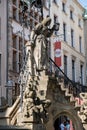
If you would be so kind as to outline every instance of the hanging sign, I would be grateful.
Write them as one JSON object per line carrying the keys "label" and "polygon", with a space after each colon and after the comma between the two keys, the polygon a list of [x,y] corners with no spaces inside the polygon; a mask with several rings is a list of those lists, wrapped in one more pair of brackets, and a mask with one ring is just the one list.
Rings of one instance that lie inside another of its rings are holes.
{"label": "hanging sign", "polygon": [[54,43],[54,60],[57,66],[58,65],[60,68],[61,66],[61,42],[57,41]]}

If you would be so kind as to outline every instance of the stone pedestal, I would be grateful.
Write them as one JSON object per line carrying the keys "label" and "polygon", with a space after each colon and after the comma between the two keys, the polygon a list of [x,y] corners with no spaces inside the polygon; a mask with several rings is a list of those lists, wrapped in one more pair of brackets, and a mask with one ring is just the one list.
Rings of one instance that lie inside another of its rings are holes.
{"label": "stone pedestal", "polygon": [[29,117],[30,118],[24,117],[22,112],[20,112],[16,115],[18,115],[17,118],[17,125],[23,128],[31,130],[46,130],[46,128],[44,124],[36,122],[35,120],[34,122],[33,116]]}
{"label": "stone pedestal", "polygon": [[46,130],[46,128],[44,124],[35,124],[34,126],[34,130]]}
{"label": "stone pedestal", "polygon": [[33,116],[29,117],[30,118],[24,117],[23,112],[19,112],[17,115],[17,125],[28,129],[31,130],[33,129]]}

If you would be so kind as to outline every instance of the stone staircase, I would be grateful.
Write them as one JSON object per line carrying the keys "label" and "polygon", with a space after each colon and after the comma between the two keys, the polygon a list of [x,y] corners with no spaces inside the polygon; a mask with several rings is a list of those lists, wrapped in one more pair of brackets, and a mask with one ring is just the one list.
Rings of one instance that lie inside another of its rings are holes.
{"label": "stone staircase", "polygon": [[68,99],[70,103],[70,105],[73,105],[74,106],[76,111],[80,111],[81,105],[79,105],[77,100],[75,98],[72,92],[71,94],[69,91],[69,88],[67,86],[65,89],[64,83],[59,83],[59,88],[60,86],[61,91],[63,91],[67,101]]}
{"label": "stone staircase", "polygon": [[47,89],[47,98],[49,98],[52,102],[52,104],[49,109],[49,113],[50,117],[49,118],[53,120],[51,121],[50,120],[49,126],[46,127],[49,129],[53,126],[50,124],[52,124],[54,119],[56,119],[58,115],[58,114],[65,115],[70,118],[72,119],[73,117],[77,118],[76,120],[78,121],[80,125],[79,124],[79,128],[78,126],[76,126],[77,128],[76,130],[80,128],[80,129],[80,130],[82,130],[82,125],[81,128],[80,127],[81,123],[80,121],[82,120],[79,118],[78,112],[79,112],[81,107],[78,103],[78,100],[77,102],[75,95],[74,97],[72,90],[70,94],[69,87],[67,84],[65,87],[64,82],[63,80],[59,80],[57,76],[56,78],[55,75],[50,75],[49,77]]}
{"label": "stone staircase", "polygon": [[81,99],[79,95],[82,91],[81,89],[82,89],[80,85],[80,84],[73,83],[67,76],[56,64],[50,57],[49,59],[51,60],[49,61],[53,63],[53,67],[54,65],[56,67],[58,71],[57,76],[55,71],[54,74],[50,76],[50,79],[55,80],[56,80],[57,84],[56,82],[56,86],[58,86],[63,93],[63,95],[65,95],[66,100],[68,100],[72,106],[73,105],[75,107],[76,111],[80,111],[81,106],[82,105],[78,103],[78,100],[82,100]]}
{"label": "stone staircase", "polygon": [[[44,70],[39,72],[35,72],[33,76],[31,70],[31,64],[32,64],[30,60],[31,58],[30,46],[28,43],[27,48],[27,54],[25,60],[25,64],[23,66],[22,70],[20,74],[19,80],[20,84],[20,88],[22,88],[20,94],[20,95],[13,105],[12,107],[8,107],[5,111],[1,112],[0,113],[0,129],[31,129],[27,127],[23,128],[22,126],[23,125],[27,126],[23,123],[23,124],[21,123],[22,117],[21,115],[19,120],[19,124],[18,123],[17,121],[18,113],[20,109],[20,102],[22,106],[23,100],[22,100],[24,93],[26,88],[33,85],[34,88],[37,94],[37,96],[41,101],[46,99],[50,99],[52,102],[56,104],[58,102],[66,105],[66,107],[69,106],[72,108],[72,106],[77,113],[79,111],[81,106],[79,106],[76,99],[75,98],[74,93],[73,95],[73,90],[70,91],[69,86],[69,84],[68,84],[65,86],[63,78],[55,77],[55,74],[50,74],[48,73]],[[48,94],[52,93],[51,94],[51,95]],[[33,124],[33,119],[32,122]],[[20,124],[21,124],[21,126],[19,125]],[[23,85],[23,89],[22,87]],[[23,95],[21,95],[22,93]]]}
{"label": "stone staircase", "polygon": [[7,110],[6,108],[3,112],[0,112],[0,126],[13,125],[15,125],[17,121],[17,113],[19,109],[20,102],[20,98],[18,98],[13,105],[14,106],[8,107],[7,106]]}
{"label": "stone staircase", "polygon": [[7,126],[0,126],[0,130],[19,130],[17,129],[22,130],[29,130],[29,129],[21,127],[15,126],[9,126],[5,125]]}
{"label": "stone staircase", "polygon": [[[40,98],[41,99],[45,99],[47,96],[47,99],[50,92],[49,87],[49,82],[50,84],[50,89],[52,89],[52,91],[56,90],[58,87],[58,91],[62,92],[61,93],[60,98],[61,96],[64,97],[64,102],[62,102],[66,104],[69,103],[69,105],[74,107],[74,109],[78,112],[80,109],[80,107],[75,99],[75,96],[74,98],[73,93],[70,93],[69,90],[68,86],[66,87],[65,88],[64,83],[62,80],[61,82],[56,78],[54,77],[56,76],[49,76],[45,74],[45,71],[39,73],[41,74],[39,75],[37,81],[37,85],[38,93],[37,93]],[[20,107],[20,96],[16,101],[12,107],[6,109],[8,110],[5,111],[0,113],[0,129],[15,129],[13,130],[20,129],[26,129],[26,130],[29,128],[23,128],[22,126],[18,127],[20,126],[16,126],[17,122],[17,114]],[[47,92],[48,90],[49,92],[49,93]],[[7,124],[9,125],[6,125]]]}

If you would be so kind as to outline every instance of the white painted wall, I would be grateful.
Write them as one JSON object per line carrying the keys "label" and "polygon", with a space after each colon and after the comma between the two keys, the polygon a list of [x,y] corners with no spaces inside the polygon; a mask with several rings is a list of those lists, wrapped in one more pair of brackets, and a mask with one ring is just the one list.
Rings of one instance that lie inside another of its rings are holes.
{"label": "white painted wall", "polygon": [[6,88],[5,87],[6,83],[6,79],[7,69],[6,71],[7,67],[6,69],[7,63],[7,18],[6,20],[7,16],[7,6],[6,2],[7,4],[6,0],[1,0],[0,7],[0,11],[1,25],[0,24],[1,28],[0,27],[1,31],[0,29],[1,33],[0,46],[1,61],[1,79],[0,94],[0,98],[2,96],[6,97],[6,90],[5,92]]}
{"label": "white painted wall", "polygon": [[[51,19],[52,17],[52,21],[54,17],[54,13],[57,17],[58,15],[58,21],[60,24],[60,28],[58,34],[63,34],[63,22],[65,22],[67,27],[67,31],[66,36],[67,41],[66,44],[63,40],[63,35],[60,39],[60,37],[56,37],[55,39],[52,37],[51,48],[51,56],[54,60],[54,51],[53,47],[54,48],[53,44],[55,40],[60,40],[61,40],[62,46],[62,71],[64,66],[63,58],[64,54],[66,54],[68,59],[67,58],[68,62],[68,76],[71,80],[72,78],[72,64],[71,66],[72,56],[76,57],[75,58],[75,63],[76,73],[75,71],[76,77],[76,81],[78,81],[80,76],[80,63],[82,62],[84,66],[84,85],[85,83],[85,54],[84,41],[84,37],[83,22],[82,13],[83,15],[83,10],[82,6],[77,2],[79,1],[71,0],[66,0],[66,12],[65,14],[62,10],[62,1],[65,1],[63,0],[58,0],[57,3],[59,4],[54,4],[53,0],[49,0],[51,1],[50,14]],[[71,27],[74,31],[74,35],[75,35],[74,39],[75,47],[71,47],[71,35],[70,37]],[[83,37],[82,38],[82,53],[79,52],[79,36]],[[73,22],[70,18],[70,6],[72,6],[74,10],[73,15],[74,20]],[[81,29],[78,25],[78,20],[79,16],[81,19]],[[53,20],[52,23],[53,25]]]}

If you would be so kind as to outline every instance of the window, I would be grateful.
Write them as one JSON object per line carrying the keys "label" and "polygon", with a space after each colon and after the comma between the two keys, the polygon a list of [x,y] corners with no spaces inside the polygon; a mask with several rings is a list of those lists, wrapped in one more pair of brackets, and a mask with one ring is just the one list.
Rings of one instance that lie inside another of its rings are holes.
{"label": "window", "polygon": [[79,50],[81,54],[82,52],[82,38],[83,37],[79,36]]}
{"label": "window", "polygon": [[74,11],[70,10],[70,19],[73,20],[73,12]]}
{"label": "window", "polygon": [[0,86],[1,84],[1,53],[0,55]]}
{"label": "window", "polygon": [[67,57],[68,56],[64,55],[64,72],[67,76]]}
{"label": "window", "polygon": [[65,7],[65,3],[63,1],[62,6],[62,11],[65,12],[66,12]]}
{"label": "window", "polygon": [[13,71],[17,72],[17,51],[13,50]]}
{"label": "window", "polygon": [[21,71],[22,65],[22,53],[19,53],[19,73]]}
{"label": "window", "polygon": [[19,97],[20,92],[20,88],[18,83],[15,83],[15,85],[12,90],[12,95],[13,95],[12,99],[13,97],[13,102],[11,103],[14,103],[17,98],[18,95]]}
{"label": "window", "polygon": [[21,37],[19,37],[19,51],[22,51],[22,42],[23,42]]}
{"label": "window", "polygon": [[17,44],[17,36],[15,35],[13,35],[13,48],[17,49],[16,48]]}
{"label": "window", "polygon": [[[58,23],[58,18],[55,14],[54,17],[54,24]],[[57,35],[57,31],[53,32],[56,34],[54,35]]]}
{"label": "window", "polygon": [[20,62],[21,53],[22,49],[22,38],[18,36],[13,34],[13,71],[18,72],[19,72],[20,68],[20,66],[22,62]]}
{"label": "window", "polygon": [[57,1],[57,0],[53,0],[53,1],[56,5]]}
{"label": "window", "polygon": [[83,65],[80,65],[80,83],[83,84]]}
{"label": "window", "polygon": [[74,32],[72,28],[71,31],[71,46],[74,47]]}
{"label": "window", "polygon": [[78,26],[81,27],[81,19],[79,17],[78,22]]}
{"label": "window", "polygon": [[22,45],[23,47],[22,43],[22,39],[23,38],[19,37],[19,65],[18,63],[19,68],[19,72],[20,72],[22,65],[22,48],[23,50]]}
{"label": "window", "polygon": [[63,28],[64,40],[66,43],[66,25],[67,24],[63,23]]}
{"label": "window", "polygon": [[[18,0],[20,1],[14,0],[12,1],[13,3],[12,11],[13,15],[13,19],[19,22],[22,22],[22,18],[23,16],[22,12],[23,8],[22,10],[22,5],[20,4],[23,4],[22,1]],[[25,19],[23,19],[23,20],[24,20]]]}
{"label": "window", "polygon": [[22,25],[22,13],[23,12],[19,11],[19,21]]}
{"label": "window", "polygon": [[16,20],[17,20],[17,8],[14,8],[13,6],[13,19]]}
{"label": "window", "polygon": [[38,22],[42,20],[42,18],[43,17],[39,16],[39,13],[35,13],[32,9],[30,12],[30,13],[29,26],[30,24],[30,29],[31,31],[33,27],[34,29],[34,27]]}
{"label": "window", "polygon": [[75,62],[76,61],[72,60],[72,80],[75,81]]}

